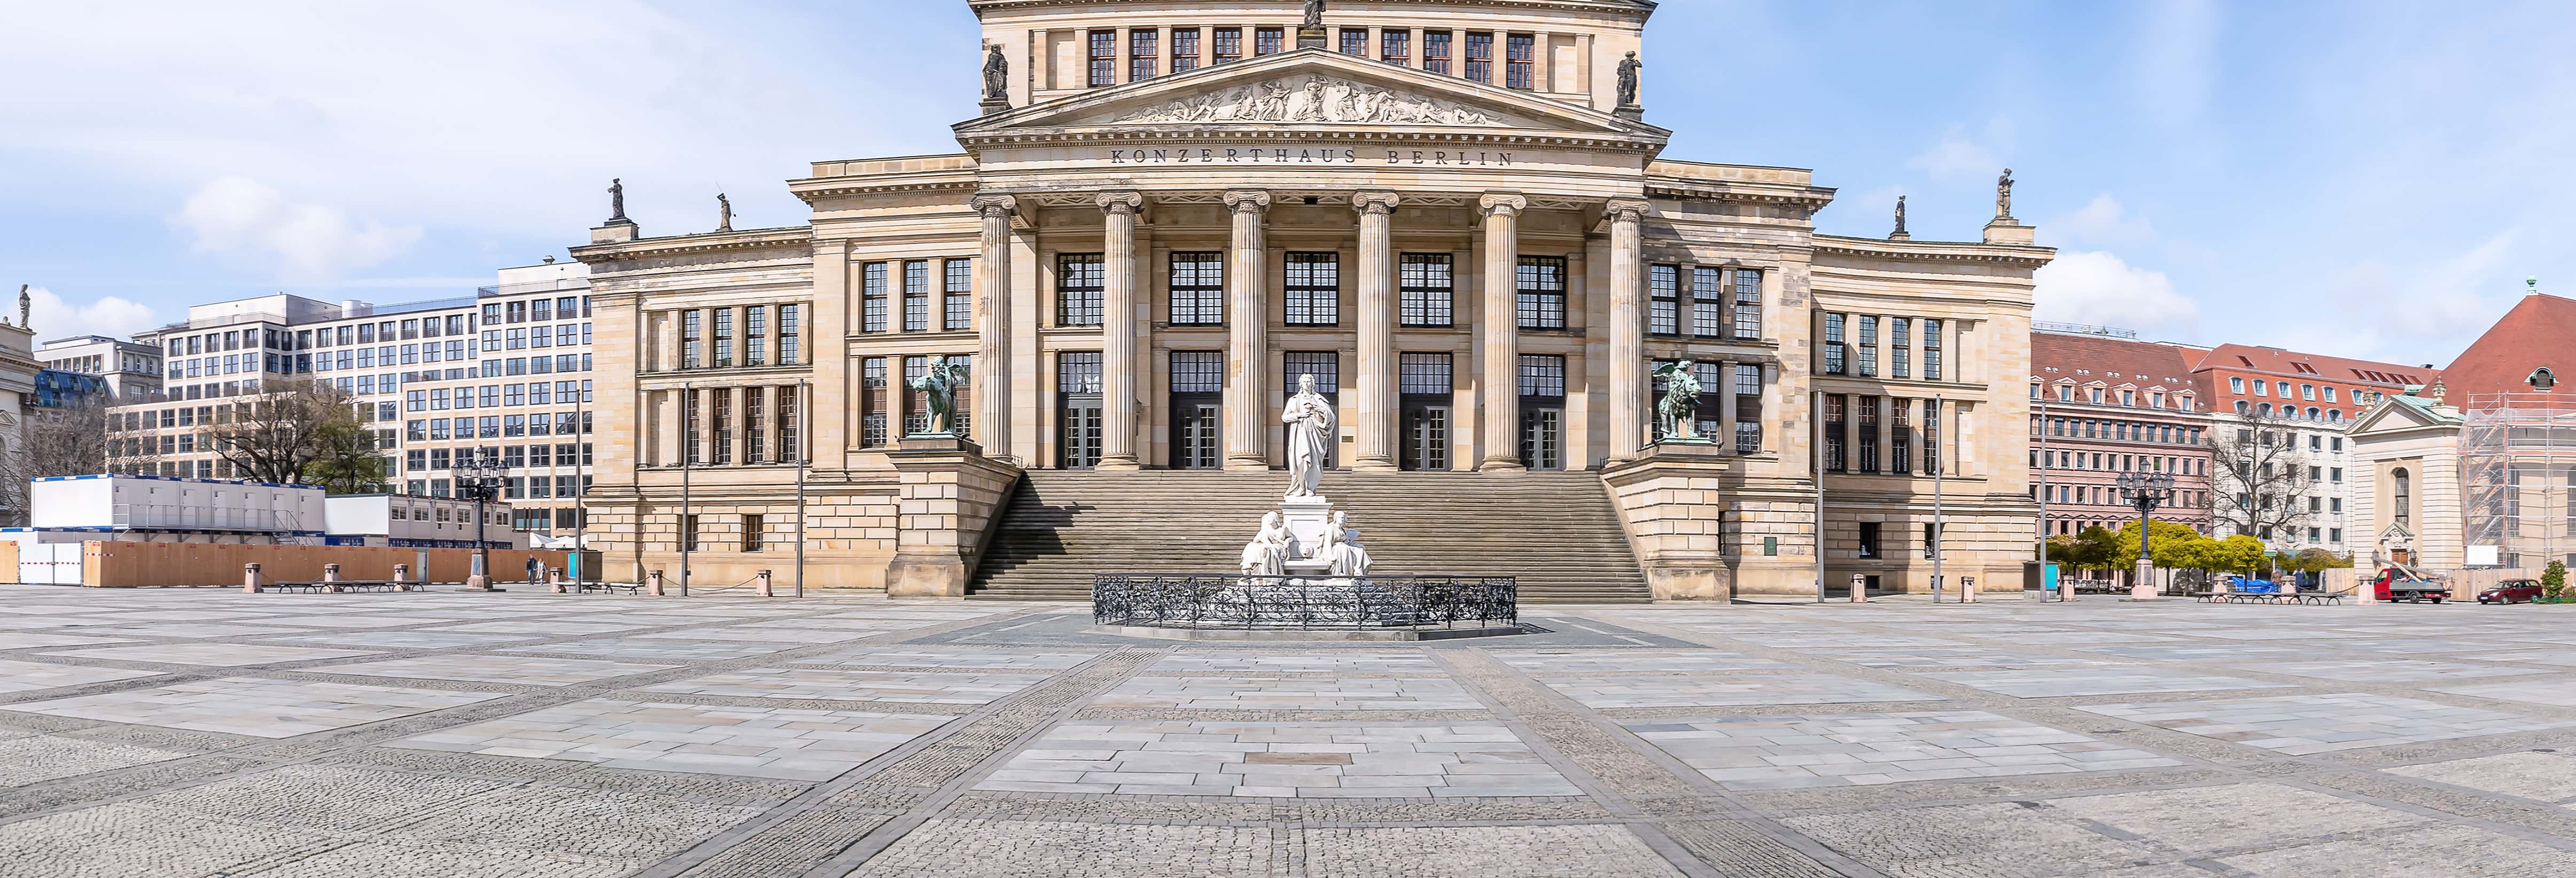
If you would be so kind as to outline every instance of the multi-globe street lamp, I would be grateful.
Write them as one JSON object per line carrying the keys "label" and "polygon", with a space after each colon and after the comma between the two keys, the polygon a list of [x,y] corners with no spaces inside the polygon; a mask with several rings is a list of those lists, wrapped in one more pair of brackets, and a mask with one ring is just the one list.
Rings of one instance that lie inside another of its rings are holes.
{"label": "multi-globe street lamp", "polygon": [[471,499],[475,504],[474,554],[468,588],[493,591],[485,532],[487,521],[486,503],[498,498],[500,482],[506,467],[498,457],[487,452],[482,454],[462,457],[453,467],[459,499]]}
{"label": "multi-globe street lamp", "polygon": [[2147,471],[2133,471],[2119,475],[2116,489],[2127,504],[2138,510],[2141,530],[2141,544],[2132,591],[2133,599],[2154,598],[2157,593],[2154,578],[2155,569],[2151,553],[2151,518],[2153,511],[2171,499],[2174,493],[2174,479],[2170,473]]}

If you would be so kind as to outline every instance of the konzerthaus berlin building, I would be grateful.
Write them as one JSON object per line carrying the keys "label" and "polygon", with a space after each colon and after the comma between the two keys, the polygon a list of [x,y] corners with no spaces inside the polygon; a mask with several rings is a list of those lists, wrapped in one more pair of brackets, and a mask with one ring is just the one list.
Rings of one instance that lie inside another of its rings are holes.
{"label": "konzerthaus berlin building", "polygon": [[[1127,470],[1270,470],[1283,466],[1280,411],[1298,376],[1313,374],[1340,411],[1335,478],[1365,481],[1433,469],[1464,495],[1519,479],[1594,479],[1659,599],[1815,591],[1820,468],[1826,576],[1838,596],[1855,573],[1888,590],[1928,590],[1937,466],[1947,574],[2018,585],[2035,518],[2025,462],[2032,273],[2052,256],[2009,213],[2008,182],[1980,242],[1822,236],[1811,219],[1835,197],[1806,170],[1671,160],[1633,85],[1652,3],[1641,0],[1341,0],[1325,4],[1167,0],[968,0],[984,31],[984,115],[955,125],[957,154],[818,162],[787,186],[813,209],[806,226],[647,238],[620,214],[574,253],[592,268],[603,400],[633,401],[602,448],[590,507],[613,574],[690,570],[702,588],[793,565],[801,475],[809,585],[957,596],[975,582],[978,554],[1016,487],[1071,469],[1096,482]],[[969,364],[957,416],[971,443],[905,438],[932,425],[908,383],[940,357]],[[1691,443],[1659,441],[1654,368],[1688,359],[1701,386]],[[1210,520],[1175,504],[1166,538],[1234,553],[1258,521]],[[1354,509],[1360,527],[1443,513],[1426,507]],[[1275,491],[1285,483],[1212,477],[1209,484]],[[1530,546],[1548,544],[1544,519],[1528,521]],[[1421,571],[1378,548],[1381,568]]]}

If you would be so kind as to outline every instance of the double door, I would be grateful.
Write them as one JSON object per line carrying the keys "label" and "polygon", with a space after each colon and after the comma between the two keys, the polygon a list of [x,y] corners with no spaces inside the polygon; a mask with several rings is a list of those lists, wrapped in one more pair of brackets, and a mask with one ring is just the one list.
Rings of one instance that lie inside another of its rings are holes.
{"label": "double door", "polygon": [[1451,404],[1447,395],[1429,394],[1406,394],[1401,403],[1401,443],[1399,468],[1408,471],[1446,471],[1451,469],[1450,446]]}
{"label": "double door", "polygon": [[1171,469],[1218,469],[1222,467],[1221,435],[1223,398],[1221,393],[1176,393],[1171,396]]}

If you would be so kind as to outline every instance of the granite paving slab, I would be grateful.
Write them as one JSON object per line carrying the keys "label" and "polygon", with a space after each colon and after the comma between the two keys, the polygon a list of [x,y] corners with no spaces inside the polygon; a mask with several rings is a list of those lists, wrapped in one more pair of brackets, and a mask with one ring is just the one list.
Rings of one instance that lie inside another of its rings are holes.
{"label": "granite paving slab", "polygon": [[267,645],[243,643],[177,643],[99,648],[48,653],[44,655],[188,665],[231,667],[376,655],[369,651]]}
{"label": "granite paving slab", "polygon": [[179,682],[159,687],[0,706],[0,710],[271,738],[279,738],[348,727],[500,698],[501,694],[242,677]]}
{"label": "granite paving slab", "polygon": [[755,668],[643,687],[642,691],[695,695],[819,700],[855,700],[971,705],[985,704],[1015,694],[1049,678],[1043,674],[866,671],[801,668]]}
{"label": "granite paving slab", "polygon": [[947,716],[783,708],[719,707],[597,698],[408,738],[384,746],[508,757],[577,761],[619,768],[815,781],[828,780],[950,720]]}
{"label": "granite paving slab", "polygon": [[1796,716],[1754,716],[1632,721],[1621,725],[1727,789],[1745,790],[1868,785],[2018,775],[2129,770],[2182,765],[2177,761],[2070,732],[1980,711]]}
{"label": "granite paving slab", "polygon": [[609,662],[595,660],[489,655],[453,655],[305,668],[309,672],[404,678],[483,682],[553,687],[572,685],[673,668],[678,665]]}
{"label": "granite paving slab", "polygon": [[1921,676],[2020,698],[2034,698],[2274,688],[2293,688],[2289,685],[2216,675],[2109,667],[2077,667],[2034,670],[1979,671],[1925,673]]}
{"label": "granite paving slab", "polygon": [[1482,709],[1484,705],[1447,677],[1309,679],[1297,678],[1199,676],[1181,677],[1139,677],[1129,680],[1092,701],[1095,707],[1261,710],[1403,710]]}
{"label": "granite paving slab", "polygon": [[2433,702],[2364,693],[2341,693],[2198,701],[2080,706],[2074,709],[2294,755],[2300,755],[2419,742],[2517,733],[2576,726],[2576,722],[2540,720],[2525,716],[2446,705]]}
{"label": "granite paving slab", "polygon": [[797,660],[795,664],[870,666],[973,670],[1029,670],[1056,671],[1074,668],[1103,654],[1097,651],[1049,651],[962,647],[907,647],[860,648]]}
{"label": "granite paving slab", "polygon": [[976,786],[991,791],[1299,798],[1394,798],[1511,797],[1580,795],[1580,791],[1503,725],[1491,724],[1452,725],[1328,723],[1130,722],[1072,721],[1055,725]]}
{"label": "granite paving slab", "polygon": [[1943,700],[1943,696],[1872,681],[1822,674],[1782,674],[1717,678],[1641,676],[1547,677],[1540,682],[1586,706],[1594,709],[1931,701]]}
{"label": "granite paving slab", "polygon": [[0,694],[75,686],[162,675],[157,672],[10,660],[0,660]]}

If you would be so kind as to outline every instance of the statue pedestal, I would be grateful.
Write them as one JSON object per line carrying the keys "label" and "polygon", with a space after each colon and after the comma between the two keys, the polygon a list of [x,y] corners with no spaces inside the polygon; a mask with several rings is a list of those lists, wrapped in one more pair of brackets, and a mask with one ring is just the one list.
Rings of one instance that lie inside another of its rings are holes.
{"label": "statue pedestal", "polygon": [[1298,31],[1297,48],[1328,48],[1328,31],[1320,26],[1315,28],[1302,28]]}
{"label": "statue pedestal", "polygon": [[987,533],[1021,474],[1017,467],[985,456],[974,442],[954,435],[916,435],[902,438],[889,456],[899,475],[897,551],[886,572],[886,594],[891,597],[962,597]]}
{"label": "statue pedestal", "polygon": [[[1323,545],[1326,533],[1329,528],[1333,506],[1325,497],[1316,496],[1284,499],[1278,507],[1285,525],[1294,537],[1295,542],[1291,549],[1291,558],[1304,558],[1310,556]],[[1286,565],[1293,574],[1302,562],[1293,560]]]}

